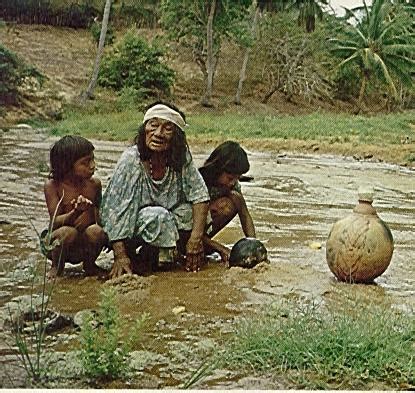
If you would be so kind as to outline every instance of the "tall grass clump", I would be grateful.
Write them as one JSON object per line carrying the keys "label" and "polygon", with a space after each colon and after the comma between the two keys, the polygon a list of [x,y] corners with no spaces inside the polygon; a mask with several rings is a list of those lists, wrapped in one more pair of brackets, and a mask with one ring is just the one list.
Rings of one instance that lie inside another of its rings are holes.
{"label": "tall grass clump", "polygon": [[[34,268],[32,272],[29,315],[21,315],[20,305],[18,303],[17,313],[17,318],[14,318],[12,311],[9,308],[9,315],[12,327],[12,334],[14,343],[18,353],[18,361],[25,371],[28,378],[35,383],[39,383],[45,378],[48,367],[48,359],[44,356],[46,352],[45,348],[46,320],[48,316],[48,308],[53,292],[55,286],[56,276],[53,281],[48,283],[47,276],[47,271],[48,263],[46,255],[42,268],[41,282],[40,303],[37,307],[34,303],[35,296],[34,291],[35,282],[38,276]],[[47,236],[42,243],[40,235],[27,215],[26,211],[23,210],[41,242],[41,248],[46,253],[52,250],[59,245],[59,240],[52,241],[51,237],[53,225],[55,221],[58,209],[63,199],[63,195],[57,205],[53,216],[48,228]],[[31,323],[30,334],[24,334],[25,316]]]}
{"label": "tall grass clump", "polygon": [[415,319],[413,315],[409,315],[378,305],[365,305],[359,302],[355,304],[355,308],[333,311],[316,304],[275,305],[255,319],[246,319],[240,323],[223,356],[223,363],[228,368],[252,370],[260,372],[275,372],[284,378],[288,378],[299,388],[313,389],[318,388],[355,389],[377,387],[399,389],[410,389],[415,387]]}
{"label": "tall grass clump", "polygon": [[114,288],[106,288],[102,291],[99,306],[98,318],[94,321],[91,317],[85,318],[82,324],[81,337],[81,341],[80,360],[83,366],[84,372],[87,377],[109,380],[126,377],[131,369],[129,361],[129,354],[135,341],[138,339],[138,332],[148,317],[145,314],[137,321],[130,334],[123,338],[123,332],[124,324],[120,316],[116,303],[116,293]]}

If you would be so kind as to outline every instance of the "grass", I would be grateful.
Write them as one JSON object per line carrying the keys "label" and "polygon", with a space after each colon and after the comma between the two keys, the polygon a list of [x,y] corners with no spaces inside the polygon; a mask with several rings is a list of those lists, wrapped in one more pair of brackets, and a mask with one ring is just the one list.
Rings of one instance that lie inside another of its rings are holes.
{"label": "grass", "polygon": [[[217,114],[211,112],[188,114],[187,120],[190,125],[186,131],[187,135],[191,137],[203,138],[222,137],[241,140],[248,138],[260,139],[264,138],[326,141],[330,143],[339,142],[352,142],[358,144],[377,144],[383,146],[390,144],[400,144],[403,136],[412,135],[415,118],[415,111],[408,111],[401,113],[385,114],[369,117],[317,112],[311,114],[294,116],[282,115],[277,116],[233,113]],[[109,107],[105,106],[104,110],[94,109],[72,109],[66,112],[63,120],[52,125],[51,130],[52,134],[61,136],[69,133],[80,134],[87,138],[122,141],[131,140],[135,134],[138,126],[142,120],[142,113],[136,109],[125,110],[117,112],[111,111]]]}
{"label": "grass", "polygon": [[395,311],[385,306],[364,303],[357,301],[352,307],[336,308],[337,311],[331,311],[321,305],[301,303],[273,305],[254,319],[245,319],[238,324],[233,338],[229,341],[221,355],[221,365],[229,369],[245,370],[249,375],[253,372],[280,375],[282,379],[288,378],[290,387],[304,389],[370,389],[374,388],[389,389],[413,389],[415,385],[415,317]]}

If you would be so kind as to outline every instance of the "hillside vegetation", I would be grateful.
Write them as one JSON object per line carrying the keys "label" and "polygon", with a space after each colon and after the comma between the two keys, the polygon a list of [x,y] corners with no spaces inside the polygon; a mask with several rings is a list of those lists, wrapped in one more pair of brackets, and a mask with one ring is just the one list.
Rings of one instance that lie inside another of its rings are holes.
{"label": "hillside vegetation", "polygon": [[[327,12],[316,14],[311,26],[302,7],[280,10],[275,2],[260,2],[255,29],[251,1],[241,1],[238,8],[230,9],[231,2],[217,0],[210,60],[207,55],[206,38],[208,7],[195,9],[200,2],[165,0],[158,2],[113,2],[107,39],[94,98],[81,103],[80,97],[90,82],[99,36],[97,26],[102,15],[104,1],[41,0],[30,5],[48,10],[42,14],[38,8],[21,15],[1,14],[5,21],[0,26],[0,45],[17,57],[21,69],[30,69],[33,74],[22,74],[16,89],[18,96],[0,109],[0,126],[26,121],[47,126],[56,134],[74,132],[97,138],[128,140],[134,133],[143,108],[149,103],[159,98],[172,101],[185,110],[196,130],[189,130],[189,137],[213,144],[228,137],[244,139],[245,145],[262,148],[331,152],[385,160],[411,165],[415,158],[413,147],[414,133],[414,51],[413,35],[398,35],[404,27],[409,33],[413,27],[410,11],[388,0],[376,0],[365,16],[352,23]],[[81,28],[66,28],[64,16],[53,26],[44,24],[18,23],[34,21],[51,10],[62,16],[78,7],[86,7],[87,2],[97,16]],[[377,47],[367,47],[367,59],[359,58],[361,42],[355,42],[356,34],[371,37],[379,45],[384,44],[383,53],[392,53],[394,47],[405,48],[403,52],[384,59],[389,71],[388,75],[374,60],[378,57]],[[341,45],[346,42],[356,47],[355,55],[351,54]],[[239,105],[234,104],[238,83],[241,88]],[[393,60],[402,55],[408,60],[395,65]],[[380,40],[391,32],[395,32],[385,44]],[[241,79],[243,59],[247,58],[245,73]],[[392,50],[387,44],[395,39]],[[208,90],[209,74],[213,83]],[[195,20],[196,11],[203,13]],[[388,22],[396,19],[395,27]],[[32,0],[18,0],[22,4]]]}

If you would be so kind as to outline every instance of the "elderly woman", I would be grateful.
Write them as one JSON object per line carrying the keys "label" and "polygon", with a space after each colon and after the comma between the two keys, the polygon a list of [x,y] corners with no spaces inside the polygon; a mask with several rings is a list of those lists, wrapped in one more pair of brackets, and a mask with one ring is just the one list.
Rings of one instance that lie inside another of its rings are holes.
{"label": "elderly woman", "polygon": [[[126,149],[117,163],[114,173],[104,193],[101,208],[101,217],[104,229],[108,235],[114,254],[114,264],[110,274],[111,278],[127,273],[142,272],[145,264],[169,260],[177,244],[180,253],[186,254],[185,267],[187,271],[198,271],[204,260],[204,256],[202,240],[208,211],[209,194],[203,179],[193,163],[184,132],[186,124],[184,113],[171,104],[156,103],[151,105],[145,113],[143,123],[139,128],[134,145]],[[137,256],[135,250],[142,246]]]}

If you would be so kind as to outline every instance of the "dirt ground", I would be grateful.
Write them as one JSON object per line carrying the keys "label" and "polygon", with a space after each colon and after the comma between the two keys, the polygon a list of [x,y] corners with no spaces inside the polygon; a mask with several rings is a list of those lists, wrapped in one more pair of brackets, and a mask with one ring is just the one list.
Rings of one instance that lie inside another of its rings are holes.
{"label": "dirt ground", "polygon": [[[415,276],[414,265],[409,263],[413,254],[414,178],[412,169],[384,163],[322,154],[297,154],[257,151],[250,146],[249,157],[253,181],[241,184],[256,226],[257,236],[267,247],[269,264],[261,264],[251,270],[227,268],[221,263],[209,263],[197,274],[185,272],[179,269],[155,273],[145,277],[129,276],[103,283],[95,278],[84,277],[79,266],[66,266],[65,275],[56,285],[51,306],[65,315],[72,315],[81,310],[96,309],[101,289],[107,285],[116,287],[122,317],[131,322],[144,312],[150,313],[151,319],[144,336],[146,357],[134,388],[156,388],[177,387],[201,364],[201,360],[214,350],[218,339],[233,331],[236,320],[260,309],[263,305],[284,299],[314,299],[335,304],[341,309],[343,300],[348,297],[384,304],[404,310],[415,308],[413,292]],[[49,147],[55,139],[38,130],[16,130],[0,131],[1,174],[0,183],[0,308],[16,296],[30,293],[30,282],[33,267],[42,263],[35,230],[41,231],[49,222],[42,190]],[[382,219],[389,225],[395,239],[395,249],[390,266],[374,285],[354,285],[337,282],[329,270],[325,258],[325,241],[333,223],[350,213],[356,201],[358,186],[371,183],[376,192],[374,205]],[[219,370],[201,387],[206,388],[248,389],[252,388],[275,389],[288,389],[291,385],[265,378],[248,379],[236,370]],[[105,187],[117,160],[126,145],[122,143],[93,141],[96,148],[97,176],[101,178]],[[70,331],[69,335],[58,333],[50,348],[68,353],[79,344],[77,332]],[[236,218],[217,238],[229,247],[244,235]],[[200,165],[210,150],[208,146],[190,143],[196,164]],[[101,266],[111,268],[112,254],[102,253],[99,259]],[[12,356],[9,348],[2,343],[0,335],[0,352]],[[62,387],[66,382],[58,381],[56,387]],[[67,366],[63,375],[70,377]],[[60,345],[59,336],[65,341]],[[22,381],[16,386],[25,386]]]}

